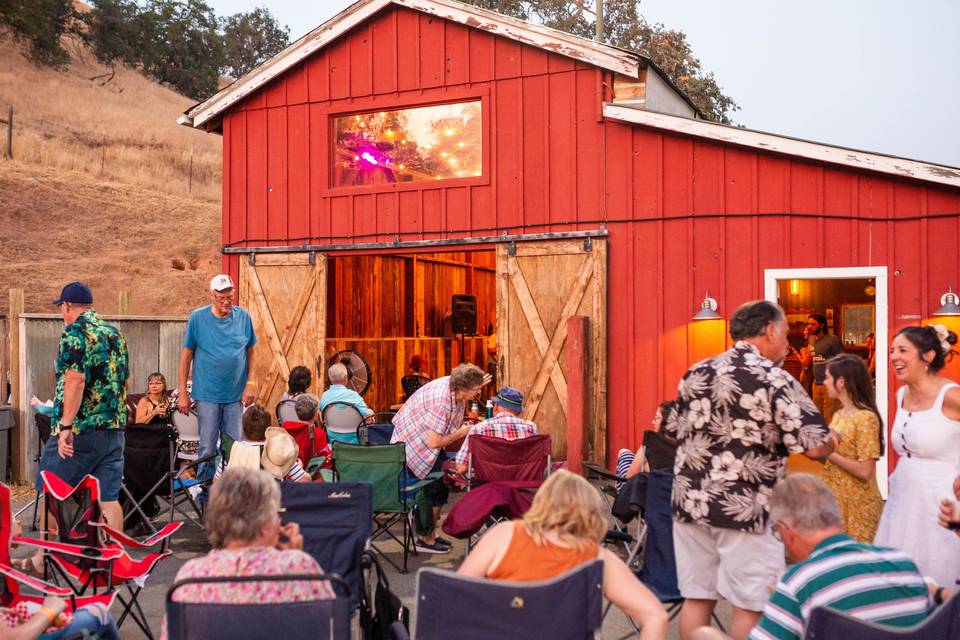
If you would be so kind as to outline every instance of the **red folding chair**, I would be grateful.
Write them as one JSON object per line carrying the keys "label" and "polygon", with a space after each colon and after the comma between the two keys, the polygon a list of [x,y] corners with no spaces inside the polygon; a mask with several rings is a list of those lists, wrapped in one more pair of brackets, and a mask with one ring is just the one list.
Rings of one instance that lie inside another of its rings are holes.
{"label": "red folding chair", "polygon": [[[51,584],[40,579],[23,573],[12,567],[10,557],[10,546],[11,542],[27,546],[45,548],[56,548],[63,553],[73,553],[82,558],[86,550],[84,547],[52,543],[20,537],[14,537],[12,533],[11,500],[9,486],[0,483],[0,575],[4,576],[0,583],[0,607],[13,608],[19,604],[25,602],[41,606],[45,596],[58,596],[68,600],[70,611],[86,605],[97,603],[109,608],[114,601],[114,594],[110,593],[83,597],[76,597],[71,589]],[[25,595],[20,592],[21,585],[37,592],[43,595]]]}
{"label": "red folding chair", "polygon": [[[45,544],[45,567],[71,587],[76,595],[83,595],[90,588],[95,595],[101,590],[108,593],[121,586],[126,588],[128,595],[116,594],[124,608],[118,620],[118,628],[129,614],[147,637],[154,638],[139,602],[138,598],[147,577],[160,561],[172,554],[166,548],[170,538],[184,523],[172,521],[147,539],[140,541],[110,527],[103,521],[99,482],[93,475],[86,475],[75,488],[48,471],[42,471],[41,475],[49,512],[57,522],[59,542],[74,545],[82,545],[88,552],[82,557]],[[135,559],[127,553],[126,548],[141,549],[151,548],[159,543],[161,547],[159,552],[148,553],[140,559]]]}
{"label": "red folding chair", "polygon": [[331,449],[328,442],[326,433],[322,426],[316,425],[307,422],[296,420],[298,421],[284,421],[281,426],[294,438],[299,448],[299,459],[303,467],[307,469],[313,459],[317,457],[324,458],[323,468],[331,468]]}
{"label": "red folding chair", "polygon": [[[551,467],[551,440],[549,435],[541,434],[515,440],[471,434],[467,466],[467,492],[451,510],[443,527],[445,533],[465,540],[465,553],[469,553],[472,538],[481,528],[470,526],[468,530],[454,529],[454,523],[473,522],[482,523],[486,521],[520,517],[529,506],[528,499],[521,494],[531,494],[545,479]],[[485,488],[484,492],[474,493],[470,489],[495,483],[499,486]],[[484,511],[478,516],[477,509]],[[451,523],[448,531],[447,522]]]}

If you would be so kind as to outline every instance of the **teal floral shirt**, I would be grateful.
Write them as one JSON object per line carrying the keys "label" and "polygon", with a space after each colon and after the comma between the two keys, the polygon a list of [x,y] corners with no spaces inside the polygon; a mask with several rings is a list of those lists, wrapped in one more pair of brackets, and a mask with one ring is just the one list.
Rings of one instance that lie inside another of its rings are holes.
{"label": "teal floral shirt", "polygon": [[59,433],[63,412],[64,389],[67,372],[74,371],[84,374],[85,382],[81,403],[72,428],[75,435],[99,430],[123,428],[126,422],[126,382],[129,370],[127,345],[124,338],[117,329],[101,320],[94,311],[86,311],[73,323],[66,326],[60,340],[56,368],[56,389],[52,422],[54,433]]}

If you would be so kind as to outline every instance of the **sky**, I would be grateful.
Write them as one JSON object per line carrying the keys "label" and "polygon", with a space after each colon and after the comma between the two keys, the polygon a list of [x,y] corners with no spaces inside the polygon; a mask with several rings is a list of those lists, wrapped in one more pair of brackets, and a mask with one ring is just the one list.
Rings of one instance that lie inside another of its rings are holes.
{"label": "sky", "polygon": [[[956,0],[808,0],[799,3],[762,0],[642,0],[640,9],[646,20],[684,31],[694,52],[705,69],[714,73],[723,90],[738,102],[742,109],[731,116],[735,122],[748,128],[830,144],[960,167],[960,2]],[[301,36],[353,3],[349,0],[205,0],[222,17],[263,5],[291,30],[291,40]]]}

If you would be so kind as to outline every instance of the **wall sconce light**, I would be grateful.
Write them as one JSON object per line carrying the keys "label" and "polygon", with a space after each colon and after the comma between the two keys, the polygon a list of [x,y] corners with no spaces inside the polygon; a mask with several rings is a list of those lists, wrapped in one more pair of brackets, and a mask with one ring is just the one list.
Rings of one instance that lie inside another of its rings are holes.
{"label": "wall sconce light", "polygon": [[717,312],[718,305],[717,301],[709,296],[709,291],[707,291],[706,295],[701,303],[701,307],[693,317],[693,321],[708,320],[712,320],[723,319]]}
{"label": "wall sconce light", "polygon": [[931,314],[935,316],[960,316],[960,296],[956,293],[952,292],[952,287],[948,287],[948,292],[941,297],[941,307]]}
{"label": "wall sconce light", "polygon": [[794,279],[790,281],[790,291],[792,295],[799,295],[799,289],[800,285],[799,280]]}

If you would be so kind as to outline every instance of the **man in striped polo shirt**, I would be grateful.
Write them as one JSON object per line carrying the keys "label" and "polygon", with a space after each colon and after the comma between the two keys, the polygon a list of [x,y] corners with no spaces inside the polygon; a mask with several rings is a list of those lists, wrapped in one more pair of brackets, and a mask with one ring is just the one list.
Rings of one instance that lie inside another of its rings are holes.
{"label": "man in striped polo shirt", "polygon": [[[748,636],[749,640],[801,640],[807,621],[814,608],[826,606],[866,621],[893,627],[907,627],[923,621],[932,610],[928,589],[914,562],[901,552],[858,542],[843,532],[839,505],[830,491],[816,476],[799,473],[791,475],[777,483],[771,496],[770,521],[774,534],[781,539],[788,554],[796,563],[778,581],[757,625]],[[700,628],[694,638],[701,640],[723,637],[715,629]]]}

